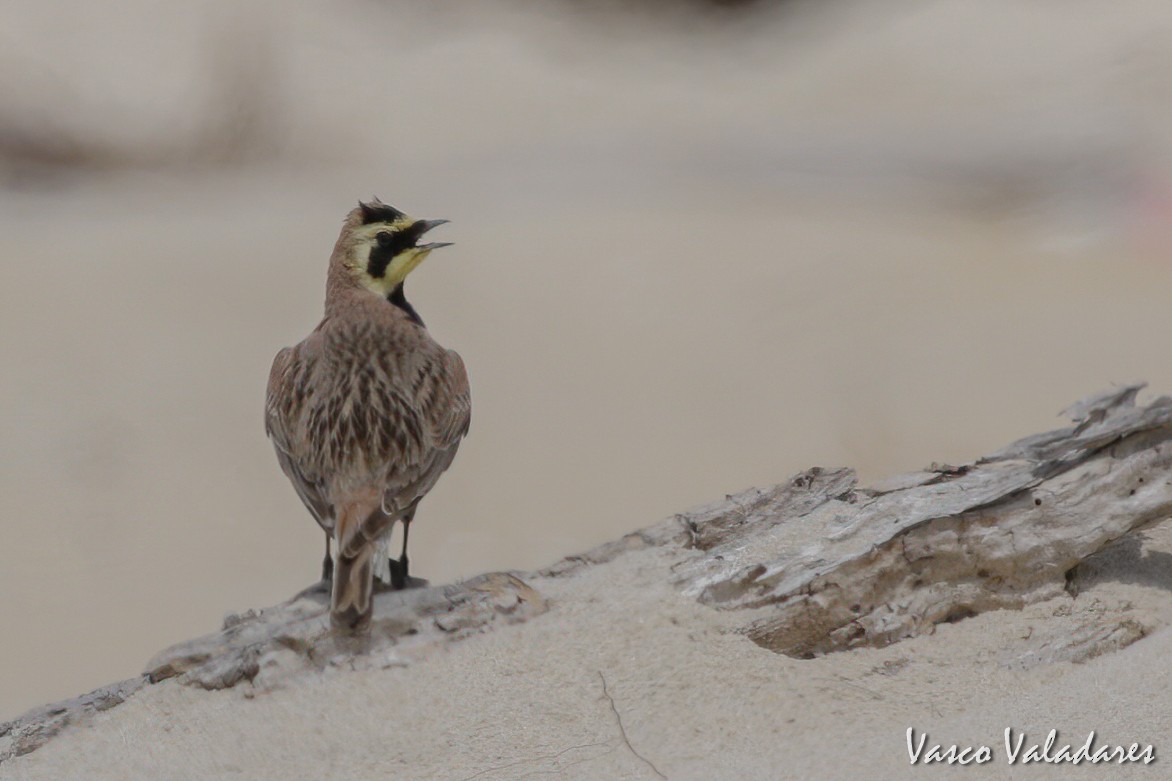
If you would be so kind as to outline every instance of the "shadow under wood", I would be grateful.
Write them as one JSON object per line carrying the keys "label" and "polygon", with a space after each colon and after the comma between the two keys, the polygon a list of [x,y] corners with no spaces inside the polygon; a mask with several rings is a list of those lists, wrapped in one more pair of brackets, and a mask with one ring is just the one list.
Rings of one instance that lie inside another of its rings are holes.
{"label": "shadow under wood", "polygon": [[1151,533],[1133,533],[1119,540],[1081,562],[1067,573],[1067,590],[1073,597],[1102,583],[1113,582],[1158,588],[1172,593],[1172,528],[1166,529],[1160,527]]}

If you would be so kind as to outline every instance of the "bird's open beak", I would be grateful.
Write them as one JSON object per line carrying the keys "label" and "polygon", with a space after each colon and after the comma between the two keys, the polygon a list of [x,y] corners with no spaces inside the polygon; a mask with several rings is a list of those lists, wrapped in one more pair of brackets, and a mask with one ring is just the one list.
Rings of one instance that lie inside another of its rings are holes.
{"label": "bird's open beak", "polygon": [[[419,220],[411,227],[418,227],[420,236],[441,225],[446,224],[451,221],[444,219],[436,219],[434,220]],[[419,244],[416,248],[428,251],[452,245],[452,242],[435,242],[426,244]]]}

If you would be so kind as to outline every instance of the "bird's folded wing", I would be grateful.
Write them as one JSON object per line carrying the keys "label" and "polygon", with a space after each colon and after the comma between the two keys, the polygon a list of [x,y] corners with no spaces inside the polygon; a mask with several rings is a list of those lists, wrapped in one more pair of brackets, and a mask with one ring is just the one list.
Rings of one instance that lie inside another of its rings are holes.
{"label": "bird's folded wing", "polygon": [[327,532],[331,531],[333,511],[325,497],[322,479],[314,467],[313,460],[304,458],[303,435],[298,429],[300,408],[306,398],[305,385],[312,373],[312,364],[317,354],[315,337],[311,337],[295,347],[282,349],[275,358],[271,368],[266,397],[265,431],[273,443],[282,470],[290,480],[304,504]]}
{"label": "bird's folded wing", "polygon": [[463,362],[455,352],[439,349],[426,361],[417,366],[411,377],[410,407],[423,439],[417,458],[391,465],[387,477],[384,507],[389,514],[398,515],[428,493],[451,463],[460,441],[469,429],[471,413],[470,388]]}
{"label": "bird's folded wing", "polygon": [[436,392],[439,397],[434,403],[434,408],[444,410],[439,415],[433,430],[437,448],[446,449],[456,445],[469,431],[471,419],[471,402],[469,381],[463,361],[455,351],[447,350],[444,365],[444,380],[438,388]]}

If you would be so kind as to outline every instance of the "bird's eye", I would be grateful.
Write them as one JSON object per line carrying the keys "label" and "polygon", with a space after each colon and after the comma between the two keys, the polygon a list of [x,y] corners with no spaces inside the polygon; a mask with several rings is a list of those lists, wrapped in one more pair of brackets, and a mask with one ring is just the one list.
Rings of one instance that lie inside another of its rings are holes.
{"label": "bird's eye", "polygon": [[385,248],[390,246],[393,242],[393,233],[386,231],[378,233],[376,237],[379,245]]}

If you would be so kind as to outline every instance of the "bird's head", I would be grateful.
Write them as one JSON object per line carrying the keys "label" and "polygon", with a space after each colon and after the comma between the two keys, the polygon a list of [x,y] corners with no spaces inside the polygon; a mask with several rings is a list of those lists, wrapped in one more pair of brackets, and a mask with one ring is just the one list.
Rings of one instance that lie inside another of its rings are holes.
{"label": "bird's head", "polygon": [[405,279],[433,250],[450,245],[450,242],[420,243],[421,238],[429,231],[449,220],[415,220],[397,209],[374,198],[371,202],[363,202],[347,216],[339,243],[344,265],[364,287],[382,296],[390,295]]}

